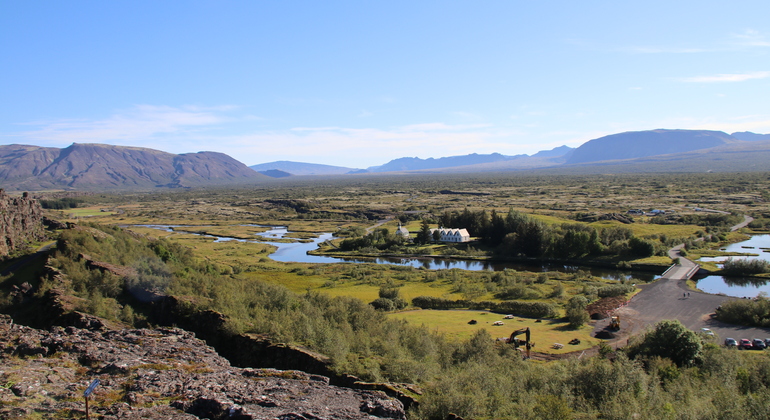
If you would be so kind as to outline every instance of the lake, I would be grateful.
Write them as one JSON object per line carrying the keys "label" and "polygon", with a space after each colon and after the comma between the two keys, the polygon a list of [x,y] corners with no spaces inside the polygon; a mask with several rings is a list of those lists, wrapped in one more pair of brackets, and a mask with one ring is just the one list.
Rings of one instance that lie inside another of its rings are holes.
{"label": "lake", "polygon": [[[761,291],[770,294],[770,285],[767,281],[755,279],[748,279],[734,278],[719,276],[707,276],[697,281],[697,287],[704,292],[715,294],[724,294],[729,296],[742,297],[756,297]],[[753,256],[736,256],[731,258],[738,259],[759,260],[770,261],[770,235],[754,235],[749,240],[742,242],[729,245],[720,249],[730,252],[740,252],[758,254]],[[701,258],[701,261],[725,261],[728,257],[709,257],[707,258]]]}
{"label": "lake", "polygon": [[[530,264],[444,258],[423,257],[337,257],[307,254],[309,251],[316,250],[320,243],[333,238],[333,233],[324,233],[311,240],[290,242],[271,242],[270,239],[283,239],[289,232],[287,227],[283,226],[254,225],[249,226],[264,227],[268,230],[255,234],[268,241],[258,241],[276,247],[276,251],[268,256],[275,261],[282,262],[317,263],[371,263],[410,266],[417,268],[434,269],[459,269],[473,271],[502,271],[506,269],[535,272],[557,271],[571,273],[581,270],[590,272],[592,276],[616,280],[634,280],[638,282],[651,282],[661,277],[658,273],[637,271],[633,272],[612,269],[549,263]],[[182,232],[194,234],[200,233],[192,231],[185,231],[186,226],[180,225],[136,225],[162,230],[168,232]],[[245,242],[258,242],[228,237],[205,235],[216,239],[216,242],[234,241]]]}

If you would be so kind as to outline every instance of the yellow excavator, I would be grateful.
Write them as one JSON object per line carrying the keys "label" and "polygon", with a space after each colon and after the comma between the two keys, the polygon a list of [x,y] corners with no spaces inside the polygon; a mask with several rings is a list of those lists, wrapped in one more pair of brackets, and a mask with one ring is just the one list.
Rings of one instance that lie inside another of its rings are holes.
{"label": "yellow excavator", "polygon": [[609,326],[610,329],[619,330],[620,330],[620,317],[618,316],[611,316],[611,318]]}
{"label": "yellow excavator", "polygon": [[[513,332],[510,336],[508,343],[513,345],[517,349],[523,346],[526,351],[526,358],[529,359],[530,357],[530,351],[532,347],[534,347],[535,343],[531,341],[530,330],[528,326],[527,328],[520,329]],[[523,334],[526,336],[524,340],[516,337]]]}

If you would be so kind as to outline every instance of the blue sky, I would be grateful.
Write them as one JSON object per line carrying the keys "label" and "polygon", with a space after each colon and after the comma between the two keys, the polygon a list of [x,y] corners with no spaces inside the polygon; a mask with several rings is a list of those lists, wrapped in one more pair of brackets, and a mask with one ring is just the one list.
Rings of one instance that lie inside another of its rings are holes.
{"label": "blue sky", "polygon": [[174,153],[216,151],[228,154],[248,165],[285,160],[364,168],[404,156],[426,158],[478,153],[530,154],[562,145],[577,146],[593,138],[620,132],[661,128],[700,129],[770,133],[770,1],[675,1],[616,2],[448,1],[30,1],[0,0],[0,144],[27,144],[64,148],[74,142],[147,147]]}

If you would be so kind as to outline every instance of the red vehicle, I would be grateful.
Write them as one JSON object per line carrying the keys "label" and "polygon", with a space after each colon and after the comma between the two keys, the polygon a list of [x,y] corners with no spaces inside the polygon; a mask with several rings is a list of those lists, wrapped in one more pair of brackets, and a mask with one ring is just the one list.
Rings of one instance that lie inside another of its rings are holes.
{"label": "red vehicle", "polygon": [[738,347],[742,349],[753,349],[753,345],[751,341],[752,340],[746,339],[745,338],[740,340],[739,345]]}

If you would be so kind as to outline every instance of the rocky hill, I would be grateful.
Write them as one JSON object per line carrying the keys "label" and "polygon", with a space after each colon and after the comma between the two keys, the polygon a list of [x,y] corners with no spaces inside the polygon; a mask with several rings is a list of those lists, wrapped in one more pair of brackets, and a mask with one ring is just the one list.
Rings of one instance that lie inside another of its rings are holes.
{"label": "rocky hill", "polygon": [[5,193],[4,190],[0,189],[0,256],[4,256],[30,242],[42,240],[44,236],[42,210],[39,204],[36,200],[29,198],[26,193],[21,197],[12,197]]}
{"label": "rocky hill", "polygon": [[8,315],[0,315],[0,406],[0,418],[85,418],[84,390],[97,378],[100,382],[90,398],[90,418],[109,419],[161,418],[166,419],[351,419],[406,418],[402,403],[378,391],[357,390],[329,385],[328,378],[296,371],[283,371],[272,369],[236,368],[191,333],[178,329],[86,330],[73,327],[54,327],[48,332],[14,324]]}
{"label": "rocky hill", "polygon": [[116,146],[100,144],[81,144],[75,143],[65,149],[47,148],[24,145],[10,145],[0,146],[0,182],[7,189],[30,191],[49,189],[90,189],[95,190],[118,189],[179,188],[209,185],[245,183],[267,178],[225,154],[213,152],[190,153],[177,155],[147,148]]}

